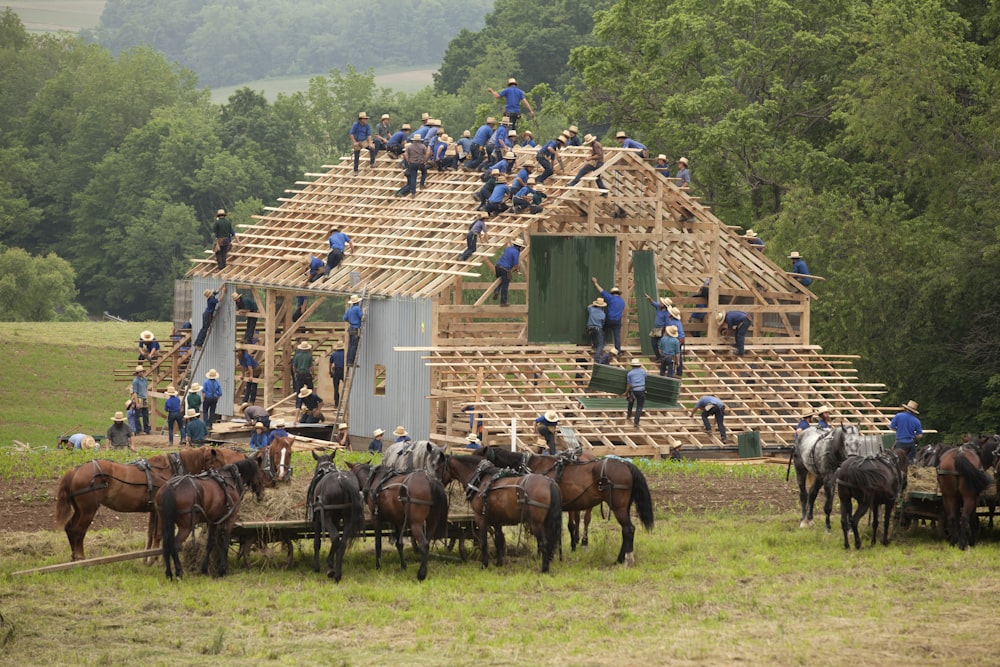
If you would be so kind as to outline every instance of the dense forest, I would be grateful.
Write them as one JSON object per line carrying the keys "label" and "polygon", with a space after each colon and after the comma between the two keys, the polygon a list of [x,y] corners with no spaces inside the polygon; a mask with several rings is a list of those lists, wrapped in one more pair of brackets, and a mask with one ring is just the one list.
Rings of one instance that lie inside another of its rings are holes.
{"label": "dense forest", "polygon": [[238,91],[223,105],[213,105],[193,73],[146,46],[118,52],[69,36],[29,36],[11,12],[0,15],[0,290],[0,318],[11,319],[73,318],[107,309],[132,318],[168,318],[174,280],[207,245],[212,211],[223,205],[243,224],[297,178],[346,152],[348,127],[359,109],[411,122],[429,110],[457,133],[499,109],[486,87],[499,87],[509,75],[521,76],[539,113],[533,127],[544,140],[571,122],[600,135],[621,128],[656,151],[691,159],[693,188],[721,219],[760,232],[773,258],[797,249],[826,281],[814,285],[813,340],[832,353],[859,354],[860,378],[888,384],[887,402],[918,400],[929,423],[943,430],[997,430],[1000,416],[1000,192],[1000,94],[1000,3],[938,0],[820,0],[808,4],[773,0],[586,0],[580,3],[497,0],[481,31],[461,31],[448,45],[433,86],[410,96],[375,87],[372,72],[344,68],[313,78],[307,91],[269,101],[249,88]]}
{"label": "dense forest", "polygon": [[137,46],[147,46],[196,73],[202,85],[225,86],[268,77],[311,74],[353,64],[368,67],[408,68],[439,62],[450,39],[461,30],[480,26],[493,0],[303,0],[108,0],[97,29],[83,33],[85,38],[107,47],[115,56]]}

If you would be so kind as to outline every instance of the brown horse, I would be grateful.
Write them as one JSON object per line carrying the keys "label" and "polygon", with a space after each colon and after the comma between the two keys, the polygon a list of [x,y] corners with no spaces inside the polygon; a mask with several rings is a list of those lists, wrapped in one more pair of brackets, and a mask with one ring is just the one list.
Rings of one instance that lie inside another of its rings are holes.
{"label": "brown horse", "polygon": [[422,582],[426,577],[430,540],[446,538],[449,505],[446,491],[442,483],[425,470],[399,473],[383,466],[373,468],[368,464],[347,464],[356,477],[373,517],[375,541],[376,568],[380,570],[382,541],[381,524],[384,519],[393,525],[393,540],[399,554],[401,569],[407,569],[403,553],[403,532],[408,526],[417,548],[421,555],[421,563],[416,577]]}
{"label": "brown horse", "polygon": [[266,447],[254,453],[262,468],[268,487],[273,488],[279,483],[287,483],[291,481],[293,472],[291,462],[292,446],[294,441],[293,437],[277,437]]}
{"label": "brown horse", "polygon": [[[641,471],[633,463],[617,458],[606,458],[598,460],[576,460],[562,456],[530,455],[524,461],[524,465],[533,472],[551,477],[559,484],[562,500],[562,510],[570,512],[587,510],[605,502],[614,514],[622,529],[622,545],[616,562],[634,566],[634,538],[635,528],[631,520],[631,508],[634,502],[641,523],[646,530],[651,530],[654,526],[653,504],[646,480]],[[496,447],[490,447],[486,453],[488,459],[503,466],[517,459],[522,459],[521,455]],[[571,548],[575,548],[577,535],[571,518]],[[585,532],[580,543],[585,543],[587,537]]]}
{"label": "brown horse", "polygon": [[[264,492],[264,475],[254,458],[244,458],[217,471],[213,470],[197,475],[185,475],[169,479],[157,493],[154,502],[162,527],[163,553],[167,579],[182,578],[182,571],[179,555],[179,547],[200,522],[209,525],[206,553],[201,570],[202,574],[207,574],[212,554],[217,555],[219,577],[226,574],[228,562],[227,555],[231,532],[244,494],[248,487],[254,492],[258,500],[262,500]],[[176,571],[171,571],[171,562]]]}
{"label": "brown horse", "polygon": [[[58,528],[64,528],[71,546],[72,560],[84,559],[84,539],[98,509],[102,505],[119,512],[148,512],[152,515],[154,495],[167,480],[178,474],[199,473],[212,468],[219,468],[229,462],[230,454],[213,448],[205,447],[182,450],[176,453],[157,455],[128,465],[105,460],[94,460],[80,465],[64,474],[58,486],[55,521]],[[146,548],[152,548],[155,540],[155,526],[151,520]]]}
{"label": "brown horse", "polygon": [[[836,478],[841,510],[841,523],[844,539],[844,548],[849,550],[849,531],[853,531],[855,548],[860,550],[861,544],[858,528],[859,521],[871,507],[873,521],[872,546],[877,542],[880,506],[884,506],[884,532],[882,542],[884,546],[888,545],[891,513],[898,496],[906,489],[909,458],[905,451],[897,449],[882,452],[874,457],[849,456],[839,467]],[[857,510],[852,514],[852,504],[855,498],[858,502]]]}
{"label": "brown horse", "polygon": [[950,544],[963,550],[968,546],[974,546],[978,532],[978,521],[976,514],[979,496],[988,488],[993,481],[982,469],[980,457],[974,449],[963,445],[948,450],[941,454],[937,467],[938,483],[941,492],[946,530]]}
{"label": "brown horse", "polygon": [[555,481],[543,475],[533,474],[519,475],[508,469],[501,469],[479,456],[449,456],[445,473],[445,484],[457,479],[463,484],[477,524],[483,569],[488,567],[488,529],[493,528],[497,566],[502,566],[505,549],[503,525],[526,525],[535,537],[542,560],[541,572],[548,572],[553,555],[561,541],[562,519],[562,500],[558,486]]}

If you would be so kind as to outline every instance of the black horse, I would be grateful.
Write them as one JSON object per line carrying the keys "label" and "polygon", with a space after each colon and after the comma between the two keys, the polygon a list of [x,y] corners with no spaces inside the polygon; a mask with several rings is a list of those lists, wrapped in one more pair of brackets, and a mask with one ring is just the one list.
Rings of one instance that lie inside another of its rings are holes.
{"label": "black horse", "polygon": [[[861,544],[858,528],[859,521],[871,507],[873,518],[872,546],[877,541],[879,522],[879,507],[884,506],[884,530],[882,542],[887,547],[889,539],[889,527],[892,509],[898,496],[906,488],[908,467],[908,455],[904,451],[895,449],[883,452],[872,458],[849,456],[841,465],[836,475],[841,509],[841,524],[843,532],[845,549],[849,549],[849,531],[853,531],[855,548],[860,550]],[[852,503],[856,499],[858,503],[857,509],[852,515]]]}
{"label": "black horse", "polygon": [[317,462],[314,476],[307,493],[307,506],[311,514],[314,534],[314,572],[320,572],[320,553],[323,534],[327,534],[331,542],[330,552],[327,557],[327,576],[339,583],[341,579],[343,558],[348,547],[362,532],[364,525],[364,503],[357,478],[351,473],[337,470],[333,462],[334,456],[329,454],[319,456],[313,451],[313,457]]}

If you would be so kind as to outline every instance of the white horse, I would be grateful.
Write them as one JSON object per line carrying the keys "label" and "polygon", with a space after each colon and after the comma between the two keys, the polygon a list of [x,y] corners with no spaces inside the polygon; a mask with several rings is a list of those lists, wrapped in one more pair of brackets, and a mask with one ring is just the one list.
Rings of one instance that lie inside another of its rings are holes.
{"label": "white horse", "polygon": [[444,450],[428,441],[411,441],[394,443],[386,448],[383,457],[382,463],[387,469],[399,472],[410,472],[416,470],[425,470],[436,479],[443,480],[446,458]]}
{"label": "white horse", "polygon": [[[794,462],[800,494],[801,514],[800,527],[807,527],[812,524],[815,500],[822,485],[825,496],[824,510],[826,517],[826,531],[831,532],[831,516],[833,500],[833,487],[836,480],[836,472],[849,453],[846,444],[848,431],[859,438],[857,428],[851,425],[829,429],[810,427],[801,433],[794,449]],[[807,493],[807,484],[810,473],[814,478]]]}

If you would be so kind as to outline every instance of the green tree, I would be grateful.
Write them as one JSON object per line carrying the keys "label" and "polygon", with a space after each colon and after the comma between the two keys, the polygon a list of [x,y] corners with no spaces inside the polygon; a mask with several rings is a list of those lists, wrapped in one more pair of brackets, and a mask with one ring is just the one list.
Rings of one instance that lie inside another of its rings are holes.
{"label": "green tree", "polygon": [[0,321],[52,321],[57,319],[78,321],[86,319],[86,313],[80,305],[75,303],[74,271],[68,262],[54,254],[34,257],[23,249],[0,246]]}

